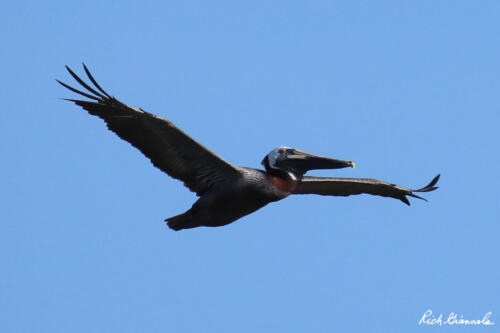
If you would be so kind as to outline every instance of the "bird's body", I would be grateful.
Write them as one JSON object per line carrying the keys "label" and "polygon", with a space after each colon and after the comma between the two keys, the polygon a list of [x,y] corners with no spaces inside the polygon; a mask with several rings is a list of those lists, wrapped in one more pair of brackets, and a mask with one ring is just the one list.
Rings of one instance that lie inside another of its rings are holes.
{"label": "bird's body", "polygon": [[[183,214],[167,219],[169,226],[176,230],[180,228],[203,226],[222,226],[230,223],[263,207],[269,203],[286,198],[292,192],[286,192],[283,188],[281,189],[273,183],[272,176],[267,175],[264,171],[250,168],[238,168],[241,173],[241,178],[237,179],[233,182],[223,184],[215,190],[207,192],[196,201],[190,210]],[[279,179],[274,182],[288,183],[292,182]]]}
{"label": "bird's body", "polygon": [[69,72],[89,93],[81,91],[59,81],[63,86],[94,101],[68,99],[107,122],[108,128],[140,150],[157,167],[169,175],[182,181],[191,190],[200,197],[187,212],[167,219],[168,226],[175,230],[186,229],[201,226],[222,226],[230,223],[261,208],[269,203],[283,199],[292,194],[313,194],[343,196],[365,193],[399,199],[409,205],[408,196],[424,199],[413,193],[433,191],[440,175],[438,175],[426,186],[415,191],[385,182],[371,179],[333,178],[323,178],[303,176],[310,169],[331,169],[354,167],[354,163],[310,154],[293,148],[279,147],[271,151],[262,161],[265,170],[234,166],[216,155],[183,132],[169,121],[140,109],[127,106],[105,92],[98,84],[84,65],[85,72],[95,88],[86,83],[67,67]]}

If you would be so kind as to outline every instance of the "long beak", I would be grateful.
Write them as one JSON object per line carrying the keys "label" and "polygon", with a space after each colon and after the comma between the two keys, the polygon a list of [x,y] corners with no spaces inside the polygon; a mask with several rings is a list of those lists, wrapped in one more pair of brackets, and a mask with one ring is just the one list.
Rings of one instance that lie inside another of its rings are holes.
{"label": "long beak", "polygon": [[346,161],[342,160],[329,158],[308,153],[298,150],[294,150],[293,154],[288,155],[287,158],[288,163],[292,165],[296,168],[306,171],[314,169],[336,169],[348,167],[355,167],[354,162],[350,161]]}

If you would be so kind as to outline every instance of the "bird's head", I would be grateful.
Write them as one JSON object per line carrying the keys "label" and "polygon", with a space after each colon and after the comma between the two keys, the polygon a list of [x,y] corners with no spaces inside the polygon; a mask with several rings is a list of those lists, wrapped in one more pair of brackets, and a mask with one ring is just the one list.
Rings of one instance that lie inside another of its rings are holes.
{"label": "bird's head", "polygon": [[273,174],[284,174],[294,180],[300,180],[307,171],[315,169],[336,169],[348,167],[355,167],[354,162],[335,159],[320,156],[307,153],[294,148],[284,147],[278,147],[265,156],[261,163],[265,167],[267,172]]}

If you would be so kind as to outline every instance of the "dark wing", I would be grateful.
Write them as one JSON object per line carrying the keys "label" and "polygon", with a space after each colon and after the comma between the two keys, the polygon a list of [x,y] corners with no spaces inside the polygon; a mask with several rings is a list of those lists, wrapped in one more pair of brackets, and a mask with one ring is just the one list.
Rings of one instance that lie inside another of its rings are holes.
{"label": "dark wing", "polygon": [[180,180],[191,190],[201,195],[212,188],[226,181],[233,181],[240,176],[239,170],[216,155],[183,132],[167,120],[142,110],[131,107],[122,103],[104,91],[94,79],[85,65],[83,65],[87,76],[94,85],[95,89],[83,81],[66,65],[68,71],[78,83],[82,85],[89,93],[78,90],[58,80],[60,84],[72,91],[95,101],[68,99],[86,110],[91,114],[100,117],[107,123],[108,129],[114,132],[121,138],[129,142],[149,158],[154,165],[171,176]]}
{"label": "dark wing", "polygon": [[427,201],[413,192],[428,192],[439,188],[435,186],[439,179],[440,175],[437,175],[430,183],[421,189],[413,190],[401,187],[397,185],[373,179],[341,178],[304,177],[301,183],[299,183],[293,194],[315,194],[337,196],[344,196],[355,195],[364,193],[381,196],[395,198],[400,200],[409,205],[411,204],[406,196],[418,198]]}

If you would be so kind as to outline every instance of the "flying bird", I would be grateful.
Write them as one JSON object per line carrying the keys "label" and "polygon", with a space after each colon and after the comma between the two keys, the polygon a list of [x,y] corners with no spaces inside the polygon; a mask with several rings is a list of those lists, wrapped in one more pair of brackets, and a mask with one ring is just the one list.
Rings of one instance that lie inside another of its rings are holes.
{"label": "flying bird", "polygon": [[99,117],[105,121],[109,130],[113,131],[121,138],[134,146],[150,159],[153,165],[174,178],[182,181],[186,186],[200,197],[187,212],[165,219],[170,228],[178,230],[204,226],[216,227],[226,225],[265,206],[269,203],[281,200],[292,194],[315,194],[333,196],[346,196],[364,193],[398,199],[410,206],[407,196],[426,200],[415,193],[434,191],[440,175],[438,175],[425,187],[415,190],[408,189],[391,183],[373,179],[316,177],[305,176],[306,172],[315,169],[336,169],[355,166],[353,162],[314,155],[291,147],[278,147],[265,156],[261,163],[265,170],[235,166],[215,154],[186,134],[169,121],[142,109],[129,106],[121,102],[101,88],[84,64],[84,71],[94,87],[82,80],[67,65],[66,68],[71,75],[86,91],[79,90],[57,80],[64,87],[91,100],[66,99],[85,109],[89,114]]}

